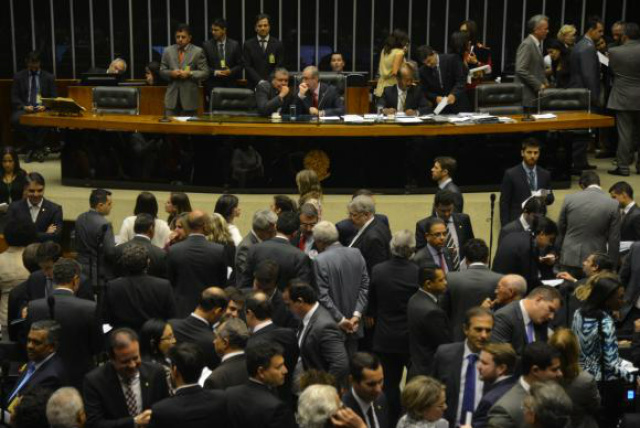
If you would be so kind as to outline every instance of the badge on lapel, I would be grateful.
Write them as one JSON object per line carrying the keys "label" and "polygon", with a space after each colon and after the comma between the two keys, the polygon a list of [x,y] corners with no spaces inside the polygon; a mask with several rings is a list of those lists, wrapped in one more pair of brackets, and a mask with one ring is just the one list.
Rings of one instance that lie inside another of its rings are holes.
{"label": "badge on lapel", "polygon": [[274,64],[276,63],[275,56],[272,52],[271,54],[269,54],[268,60],[270,64]]}

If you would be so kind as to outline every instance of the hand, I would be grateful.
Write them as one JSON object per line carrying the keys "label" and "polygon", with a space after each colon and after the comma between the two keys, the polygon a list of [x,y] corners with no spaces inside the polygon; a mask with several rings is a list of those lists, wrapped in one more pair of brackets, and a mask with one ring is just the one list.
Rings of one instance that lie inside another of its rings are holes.
{"label": "hand", "polygon": [[640,333],[640,319],[637,319],[634,323],[634,330],[636,333]]}
{"label": "hand", "polygon": [[281,88],[278,96],[282,99],[283,99],[288,95],[290,90],[288,86],[282,86]]}
{"label": "hand", "polygon": [[365,323],[365,327],[371,329],[369,328],[373,328],[375,324],[375,319],[372,317],[365,316],[364,319]]}
{"label": "hand", "polygon": [[543,90],[550,87],[548,83],[544,83],[540,86],[539,90]]}
{"label": "hand", "polygon": [[351,333],[353,329],[353,326],[351,320],[345,318],[338,324],[339,328],[343,330],[343,331],[347,333]]}
{"label": "hand", "polygon": [[355,316],[350,319],[350,320],[352,324],[352,332],[355,333],[356,333],[359,328],[360,322],[360,317],[356,316]]}
{"label": "hand", "polygon": [[28,306],[26,306],[22,308],[21,313],[21,317],[22,319],[26,319],[28,315]]}
{"label": "hand", "polygon": [[192,73],[191,70],[183,70],[182,73],[182,77],[185,79],[187,79],[192,77]]}
{"label": "hand", "polygon": [[35,111],[37,112],[41,112],[45,110],[47,108],[43,105],[38,105],[40,106],[35,107]]}
{"label": "hand", "polygon": [[448,102],[448,104],[451,105],[455,103],[456,101],[456,99],[455,95],[451,94],[447,96]]}
{"label": "hand", "polygon": [[387,115],[391,115],[395,114],[396,110],[393,108],[384,108],[383,110],[383,114]]}
{"label": "hand", "polygon": [[485,308],[486,309],[491,309],[494,305],[496,303],[489,298],[487,298],[481,303],[481,307]]}
{"label": "hand", "polygon": [[560,279],[561,279],[572,282],[577,282],[577,279],[567,272],[559,272],[556,277]]}
{"label": "hand", "polygon": [[319,111],[318,109],[314,107],[310,107],[309,111],[310,115],[314,115],[317,116],[319,115]]}
{"label": "hand", "polygon": [[335,414],[331,416],[331,420],[332,424],[336,427],[343,428],[366,428],[367,426],[364,422],[352,409],[347,407],[339,408]]}
{"label": "hand", "polygon": [[24,110],[29,113],[33,112],[34,111],[34,107],[32,106],[24,106]]}
{"label": "hand", "polygon": [[46,233],[51,234],[55,233],[57,229],[57,226],[54,224],[50,224],[52,225],[49,225],[46,231]]}
{"label": "hand", "polygon": [[540,262],[544,264],[549,266],[553,266],[555,264],[556,260],[556,256],[553,254],[549,254],[542,257],[540,257]]}
{"label": "hand", "polygon": [[469,53],[468,57],[467,59],[468,63],[475,65],[478,63],[477,57],[476,57],[475,53]]}
{"label": "hand", "polygon": [[134,418],[134,422],[135,426],[146,426],[149,424],[152,413],[151,409],[146,409],[148,410],[145,410]]}
{"label": "hand", "polygon": [[303,82],[299,86],[299,91],[301,95],[306,95],[306,94],[309,89],[309,88],[307,84]]}
{"label": "hand", "polygon": [[439,96],[437,96],[436,99],[436,104],[439,104],[442,100],[443,97]]}
{"label": "hand", "polygon": [[226,68],[222,70],[218,70],[219,74],[225,77],[227,77],[231,75],[230,69]]}
{"label": "hand", "polygon": [[408,109],[404,111],[407,116],[415,116],[417,112],[415,112],[417,111],[412,109]]}
{"label": "hand", "polygon": [[171,78],[176,79],[180,78],[182,73],[182,71],[180,70],[172,70],[170,73]]}

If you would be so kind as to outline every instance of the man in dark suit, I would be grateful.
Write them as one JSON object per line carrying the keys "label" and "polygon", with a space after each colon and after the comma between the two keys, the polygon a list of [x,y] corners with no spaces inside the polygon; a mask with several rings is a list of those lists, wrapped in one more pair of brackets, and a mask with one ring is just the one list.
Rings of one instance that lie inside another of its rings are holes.
{"label": "man in dark suit", "polygon": [[343,395],[342,401],[345,406],[352,409],[365,423],[367,428],[391,428],[395,425],[395,421],[390,421],[388,411],[387,401],[383,391],[384,377],[383,368],[378,357],[373,354],[362,352],[357,352],[351,357],[350,364],[350,377],[351,389]]}
{"label": "man in dark suit", "polygon": [[283,64],[284,60],[284,48],[282,43],[277,39],[270,35],[270,17],[266,14],[259,14],[255,20],[255,30],[258,36],[248,40],[244,43],[243,50],[245,68],[249,87],[254,88],[262,81],[268,79],[271,73]]}
{"label": "man in dark suit", "polygon": [[411,361],[411,366],[409,370],[409,377],[420,375],[428,375],[432,372],[434,355],[439,345],[451,342],[449,322],[445,311],[438,306],[437,300],[446,290],[447,282],[443,270],[438,268],[421,267],[420,272],[420,289],[409,299],[407,311],[408,315],[409,338]]}
{"label": "man in dark suit", "polygon": [[461,112],[471,111],[471,107],[465,91],[466,79],[466,72],[464,64],[460,56],[455,54],[438,54],[434,49],[425,45],[418,48],[418,59],[421,64],[419,71],[421,89],[434,108],[441,102],[443,98],[447,97],[447,105],[441,113],[444,114],[455,114]]}
{"label": "man in dark suit", "polygon": [[493,314],[485,308],[476,307],[466,311],[464,325],[464,341],[441,345],[437,350],[434,357],[433,372],[433,377],[440,380],[445,386],[447,392],[446,397],[447,409],[444,416],[449,422],[450,426],[464,425],[467,419],[467,413],[473,413],[480,402],[484,385],[476,367],[480,352],[488,343],[494,323]]}
{"label": "man in dark suit", "polygon": [[38,241],[43,242],[51,240],[59,242],[62,236],[63,218],[63,212],[61,206],[52,202],[44,197],[45,184],[45,180],[43,176],[36,172],[31,172],[26,175],[27,184],[25,188],[27,198],[15,201],[10,204],[7,212],[7,222],[13,219],[24,221],[30,221],[35,224],[38,234]]}
{"label": "man in dark suit", "polygon": [[[633,242],[640,241],[640,209],[635,202],[633,198],[633,190],[629,183],[623,181],[616,183],[610,187],[609,192],[612,198],[616,199],[619,203],[621,212],[620,231],[620,241]],[[621,251],[621,256],[625,255],[627,251]]]}
{"label": "man in dark suit", "polygon": [[90,277],[96,285],[100,279],[112,279],[115,260],[115,240],[112,225],[104,218],[110,214],[112,207],[112,201],[111,192],[103,189],[96,189],[91,192],[89,200],[90,210],[79,215],[75,223],[75,246],[78,254],[77,259],[81,265],[84,274]]}
{"label": "man in dark suit", "polygon": [[168,251],[167,261],[169,278],[174,288],[176,300],[176,313],[178,317],[184,317],[191,313],[196,306],[202,291],[207,287],[225,285],[227,278],[227,268],[223,245],[208,241],[204,235],[205,221],[204,212],[195,210],[189,214],[187,221],[190,232],[189,236],[183,241],[171,246]]}
{"label": "man in dark suit", "polygon": [[249,380],[246,384],[229,388],[226,392],[228,414],[231,428],[294,428],[296,425],[294,416],[290,406],[281,400],[273,393],[273,389],[283,385],[288,371],[284,361],[282,348],[277,344],[261,342],[247,348],[247,369],[249,373]]}
{"label": "man in dark suit", "polygon": [[267,259],[259,263],[254,273],[253,289],[262,292],[267,296],[271,309],[272,316],[274,324],[280,327],[297,330],[300,324],[300,320],[293,314],[283,300],[282,293],[277,286],[277,282],[279,274],[279,266],[275,261]]}
{"label": "man in dark suit", "polygon": [[[540,154],[540,144],[538,140],[534,138],[527,138],[522,143],[521,153],[523,162],[505,171],[500,190],[500,215],[501,225],[504,226],[517,219],[520,215],[523,209],[522,204],[536,192],[541,191],[541,198],[547,205],[551,205],[555,199],[551,187],[551,175],[549,171],[537,165]],[[545,207],[542,213],[546,213]]]}
{"label": "man in dark suit", "polygon": [[[349,217],[336,223],[336,227],[339,233],[339,241],[344,246],[349,246],[359,231]],[[360,189],[353,193],[352,198],[353,199],[358,196],[362,195],[371,197],[375,204],[374,193],[368,189]],[[373,214],[377,221],[382,223],[390,229],[388,217],[384,214],[377,213]]]}
{"label": "man in dark suit", "polygon": [[344,115],[344,102],[337,89],[333,86],[329,84],[319,82],[319,72],[316,66],[308,66],[303,70],[302,77],[302,83],[299,85],[296,103],[299,109],[298,114],[302,114],[316,116],[340,116]]}
{"label": "man in dark suit", "polygon": [[214,338],[213,325],[217,323],[225,313],[227,302],[227,298],[222,288],[212,287],[206,289],[201,293],[201,297],[199,302],[193,313],[187,317],[182,319],[175,319],[170,321],[177,343],[187,342],[196,344],[202,351],[205,358],[206,366],[212,370],[220,363],[219,358],[217,356],[213,342]]}
{"label": "man in dark suit", "polygon": [[404,113],[410,116],[429,114],[432,110],[429,106],[425,97],[419,86],[414,83],[415,73],[414,66],[410,63],[406,62],[401,65],[398,74],[397,85],[385,87],[382,97],[379,98],[377,105],[379,109],[382,108],[385,115],[390,115],[398,113]]}
{"label": "man in dark suit", "polygon": [[219,325],[216,329],[214,335],[214,346],[217,354],[221,359],[220,365],[216,367],[205,381],[205,388],[210,389],[225,390],[232,386],[245,384],[248,380],[248,375],[246,361],[245,350],[249,336],[249,333],[245,322],[239,319],[231,318]]}
{"label": "man in dark suit", "polygon": [[348,206],[349,216],[351,221],[358,230],[358,232],[348,246],[359,249],[367,264],[367,272],[371,277],[371,271],[376,264],[387,261],[390,257],[389,243],[391,239],[391,234],[388,227],[381,222],[374,216],[375,212],[375,204],[372,198],[363,194],[352,199]]}
{"label": "man in dark suit", "polygon": [[282,115],[288,115],[290,105],[296,105],[295,95],[289,87],[289,72],[284,68],[278,67],[269,75],[270,81],[262,80],[255,88],[256,103],[258,112],[261,116],[270,117],[273,113],[278,113]]}
{"label": "man in dark suit", "polygon": [[75,297],[80,283],[80,265],[73,259],[60,258],[54,266],[53,275],[55,287],[51,296],[33,301],[29,304],[27,314],[27,324],[49,319],[53,319],[59,324],[61,328],[57,353],[63,364],[69,380],[69,384],[77,388],[81,388],[84,376],[95,367],[94,359],[103,349],[103,340],[102,323],[96,309],[96,302]]}
{"label": "man in dark suit", "polygon": [[203,43],[203,48],[209,67],[209,79],[205,82],[206,100],[210,97],[212,88],[219,87],[237,87],[237,80],[242,78],[243,60],[241,47],[239,43],[227,36],[227,23],[225,19],[216,18],[211,25],[211,30],[212,38]]}
{"label": "man in dark suit", "polygon": [[485,387],[482,397],[473,414],[472,425],[473,428],[486,428],[488,420],[488,413],[492,406],[505,394],[510,390],[518,379],[514,374],[515,367],[517,360],[517,356],[510,344],[489,343],[484,347],[480,353],[477,365],[480,380],[484,383]]}
{"label": "man in dark suit", "polygon": [[151,409],[151,418],[149,428],[173,428],[179,426],[183,428],[198,428],[203,427],[224,428],[228,426],[226,398],[222,391],[205,390],[197,383],[205,365],[203,356],[199,348],[192,344],[184,343],[170,348],[168,355],[171,365],[171,377],[176,389],[173,397],[167,398],[154,404]]}
{"label": "man in dark suit", "polygon": [[524,204],[520,217],[501,227],[498,242],[499,245],[503,238],[512,233],[528,232],[531,230],[531,226],[536,215],[543,215],[546,211],[546,202],[542,202],[541,198],[534,197],[530,197]]}
{"label": "man in dark suit", "polygon": [[25,60],[26,68],[15,74],[11,90],[11,101],[13,112],[11,118],[11,122],[15,129],[19,129],[25,134],[28,142],[26,149],[30,150],[26,162],[30,162],[33,156],[44,159],[45,139],[48,132],[48,128],[24,126],[20,124],[20,119],[23,115],[41,112],[46,109],[42,102],[42,98],[56,98],[55,78],[52,74],[41,69],[40,52],[33,51],[28,53]]}
{"label": "man in dark suit", "polygon": [[141,361],[138,337],[132,330],[124,328],[111,331],[109,342],[109,362],[95,369],[85,377],[83,391],[84,395],[85,409],[87,416],[87,428],[129,428],[133,426],[148,426],[152,412],[151,408],[155,403],[167,398],[169,394],[166,375],[164,369],[158,365]]}
{"label": "man in dark suit", "polygon": [[125,247],[120,258],[121,266],[127,273],[126,275],[110,281],[107,284],[104,298],[105,320],[115,328],[128,327],[139,332],[145,322],[150,319],[156,319],[169,320],[175,316],[175,304],[172,287],[168,280],[151,276],[145,273],[146,269],[149,264],[149,259],[147,248],[141,245],[132,244]]}
{"label": "man in dark suit", "polygon": [[315,369],[331,373],[339,382],[345,379],[348,372],[348,359],[344,343],[344,334],[326,309],[319,304],[315,290],[310,285],[300,282],[296,282],[287,286],[283,293],[283,299],[295,315],[302,319],[302,325],[298,332],[298,340],[300,351],[300,358],[303,370]]}
{"label": "man in dark suit", "polygon": [[489,270],[488,261],[489,249],[484,241],[477,239],[472,239],[467,242],[464,249],[466,258],[467,269],[457,272],[451,272],[447,277],[447,289],[439,303],[448,315],[452,331],[452,340],[456,342],[464,340],[463,326],[467,311],[472,308],[481,305],[485,300],[494,296],[495,290],[502,276]]}
{"label": "man in dark suit", "polygon": [[314,227],[319,223],[319,213],[315,204],[307,202],[302,205],[298,213],[300,226],[299,230],[291,240],[291,244],[307,254],[315,256],[318,252],[318,249],[315,243],[313,232]]}
{"label": "man in dark suit", "polygon": [[432,180],[437,182],[439,190],[447,190],[453,192],[455,195],[454,207],[456,213],[463,213],[464,201],[462,193],[459,187],[452,181],[457,169],[457,162],[453,157],[444,156],[435,158],[433,167],[431,168]]}
{"label": "man in dark suit", "polygon": [[494,343],[510,343],[516,352],[521,356],[526,344],[534,342],[548,340],[548,324],[553,319],[561,304],[561,296],[557,289],[545,285],[541,285],[530,292],[524,299],[510,303],[495,313],[495,323],[491,339]]}
{"label": "man in dark suit", "polygon": [[148,275],[160,278],[167,278],[167,273],[166,252],[151,243],[155,233],[155,219],[150,215],[145,213],[137,214],[134,224],[134,236],[131,240],[116,246],[115,251],[116,277],[125,275],[126,271],[121,264],[121,261],[124,250],[130,246],[137,245],[142,246],[147,249],[148,261],[148,268],[145,270]]}
{"label": "man in dark suit", "polygon": [[259,263],[268,259],[275,261],[279,267],[279,275],[277,283],[279,289],[283,290],[286,285],[291,279],[296,278],[312,283],[313,282],[311,262],[308,256],[302,251],[292,245],[290,241],[299,228],[299,220],[298,213],[288,212],[280,215],[277,221],[276,228],[277,232],[275,237],[266,241],[256,244],[249,249],[249,253],[247,257],[247,265],[246,269],[243,273],[241,284],[242,288],[251,288],[254,280],[254,272]]}
{"label": "man in dark suit", "polygon": [[426,245],[417,252],[413,260],[418,266],[422,267],[439,268],[443,270],[445,274],[453,270],[453,262],[449,250],[446,246],[446,242],[448,233],[447,227],[445,223],[442,219],[435,217],[429,217],[424,224]]}
{"label": "man in dark suit", "polygon": [[250,247],[254,246],[260,242],[273,238],[276,234],[276,225],[278,217],[275,213],[270,210],[265,209],[256,212],[253,217],[252,224],[252,228],[236,248],[235,263],[235,273],[238,287],[242,286],[241,282],[247,266],[247,258]]}
{"label": "man in dark suit", "polygon": [[596,106],[600,106],[600,87],[601,83],[600,74],[600,64],[597,53],[596,45],[603,36],[604,30],[604,26],[599,17],[593,16],[586,21],[586,32],[583,37],[574,47],[571,52],[570,58],[571,68],[571,79],[569,85],[570,88],[584,88],[589,89],[591,96],[590,96],[592,105]]}

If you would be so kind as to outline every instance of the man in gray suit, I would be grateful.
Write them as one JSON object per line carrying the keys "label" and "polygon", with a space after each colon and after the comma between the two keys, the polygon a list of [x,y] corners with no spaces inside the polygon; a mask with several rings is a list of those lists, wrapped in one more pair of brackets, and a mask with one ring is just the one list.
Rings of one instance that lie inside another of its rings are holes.
{"label": "man in gray suit", "polygon": [[358,249],[342,246],[338,240],[339,236],[336,226],[328,221],[322,221],[313,228],[313,239],[320,253],[314,260],[316,280],[318,285],[320,302],[330,313],[338,325],[347,335],[346,347],[349,355],[353,355],[357,350],[357,340],[364,336],[363,327],[361,320],[368,302],[369,279],[364,258]]}
{"label": "man in gray suit", "polygon": [[[608,173],[615,175],[629,176],[629,165],[634,159],[634,153],[639,143],[640,132],[640,29],[637,23],[625,23],[623,26],[622,45],[609,50],[610,68],[614,76],[613,87],[609,99],[607,107],[616,111],[616,120],[619,139],[617,153],[617,168]],[[640,161],[636,166],[636,170],[640,170]]]}
{"label": "man in gray suit", "polygon": [[560,362],[560,353],[545,342],[535,342],[526,347],[522,356],[521,363],[523,374],[513,387],[490,409],[488,416],[488,428],[518,428],[525,426],[523,405],[523,401],[533,383],[545,381],[559,381],[562,377]]}
{"label": "man in gray suit", "polygon": [[524,84],[523,99],[523,105],[533,107],[537,104],[535,100],[539,91],[548,87],[545,71],[543,43],[549,31],[549,20],[547,16],[543,15],[534,15],[527,23],[529,34],[523,41],[518,48],[516,56],[516,71],[515,82]]}
{"label": "man in gray suit", "polygon": [[250,247],[259,243],[273,238],[276,234],[277,215],[268,209],[255,212],[252,221],[252,228],[236,248],[235,263],[235,274],[237,282],[237,286],[241,288],[241,281],[243,277],[243,273],[246,269],[247,265],[247,259]]}
{"label": "man in gray suit", "polygon": [[558,222],[559,234],[556,245],[561,251],[560,262],[562,269],[567,271],[577,278],[583,278],[582,262],[588,256],[596,252],[607,253],[614,263],[618,260],[620,241],[620,221],[619,206],[616,200],[609,197],[600,186],[600,179],[597,173],[593,171],[583,171],[578,184],[584,190],[566,197],[563,204]]}
{"label": "man in gray suit", "polygon": [[603,24],[599,17],[592,16],[588,19],[586,23],[587,30],[582,39],[576,44],[571,53],[570,59],[571,73],[570,88],[585,88],[590,90],[591,105],[599,106],[600,92],[600,64],[597,53],[596,46],[599,41],[603,36],[604,28]]}
{"label": "man in gray suit", "polygon": [[209,74],[209,70],[205,54],[201,48],[191,44],[192,37],[190,27],[186,24],[179,24],[175,33],[176,44],[166,48],[161,58],[160,76],[170,82],[167,88],[165,98],[165,110],[167,115],[174,116],[192,116],[196,114],[199,104],[199,94],[198,89],[200,82],[206,80]]}

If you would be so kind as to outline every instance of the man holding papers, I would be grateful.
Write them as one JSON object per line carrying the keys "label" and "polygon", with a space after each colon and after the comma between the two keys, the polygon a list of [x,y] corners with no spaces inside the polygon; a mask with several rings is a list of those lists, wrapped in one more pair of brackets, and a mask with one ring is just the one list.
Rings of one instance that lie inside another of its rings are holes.
{"label": "man holding papers", "polygon": [[451,54],[443,55],[439,54],[429,46],[421,46],[418,50],[418,57],[423,66],[421,66],[419,71],[421,88],[428,100],[432,103],[436,114],[456,114],[460,112],[471,111],[470,105],[465,92],[466,74],[465,67],[461,58],[457,55]]}
{"label": "man holding papers", "polygon": [[388,115],[402,112],[408,115],[423,115],[431,112],[426,99],[418,86],[414,83],[415,69],[412,63],[403,63],[399,71],[399,76],[397,85],[386,87],[382,96],[378,99],[377,106],[383,109],[384,114]]}

